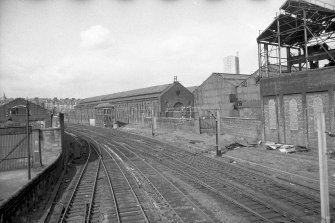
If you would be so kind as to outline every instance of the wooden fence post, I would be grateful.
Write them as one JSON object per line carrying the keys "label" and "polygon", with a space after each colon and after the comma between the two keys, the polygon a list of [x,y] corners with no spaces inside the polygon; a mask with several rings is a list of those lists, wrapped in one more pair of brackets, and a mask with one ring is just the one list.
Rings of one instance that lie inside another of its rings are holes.
{"label": "wooden fence post", "polygon": [[320,188],[321,210],[321,222],[324,223],[329,223],[330,221],[329,208],[329,198],[328,177],[327,152],[326,136],[325,131],[325,117],[324,113],[319,113],[317,116],[318,141],[319,159],[319,164],[320,184]]}

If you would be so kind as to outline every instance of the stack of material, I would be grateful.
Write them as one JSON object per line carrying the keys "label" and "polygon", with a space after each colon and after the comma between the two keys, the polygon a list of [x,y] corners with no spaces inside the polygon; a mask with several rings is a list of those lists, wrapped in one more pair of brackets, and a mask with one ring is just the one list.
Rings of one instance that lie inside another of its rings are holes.
{"label": "stack of material", "polygon": [[302,146],[294,145],[282,144],[271,142],[266,142],[265,145],[267,150],[277,150],[277,148],[280,152],[287,153],[303,152],[307,152],[310,150],[307,148]]}
{"label": "stack of material", "polygon": [[294,145],[282,145],[279,149],[280,152],[287,153],[294,153],[296,152],[295,147]]}
{"label": "stack of material", "polygon": [[276,150],[282,146],[282,144],[278,144],[273,142],[267,142],[263,145],[265,145],[267,150]]}

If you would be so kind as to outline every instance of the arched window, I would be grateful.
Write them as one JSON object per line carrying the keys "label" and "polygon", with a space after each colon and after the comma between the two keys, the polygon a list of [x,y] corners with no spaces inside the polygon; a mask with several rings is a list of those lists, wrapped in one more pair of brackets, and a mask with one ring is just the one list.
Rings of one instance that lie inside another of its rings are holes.
{"label": "arched window", "polygon": [[276,108],[276,102],[272,99],[270,99],[269,102],[269,128],[272,129],[277,129],[277,123],[276,125],[277,121]]}
{"label": "arched window", "polygon": [[314,98],[313,99],[313,106],[312,104],[313,109],[314,127],[314,131],[318,132],[317,131],[317,117],[318,113],[323,112],[323,103],[321,98],[320,97],[316,97]]}
{"label": "arched window", "polygon": [[295,99],[291,99],[289,103],[289,112],[290,118],[289,116],[290,124],[290,130],[298,130],[298,112],[297,103]]}
{"label": "arched window", "polygon": [[181,110],[181,109],[183,105],[181,102],[177,102],[174,106],[174,109],[177,110]]}

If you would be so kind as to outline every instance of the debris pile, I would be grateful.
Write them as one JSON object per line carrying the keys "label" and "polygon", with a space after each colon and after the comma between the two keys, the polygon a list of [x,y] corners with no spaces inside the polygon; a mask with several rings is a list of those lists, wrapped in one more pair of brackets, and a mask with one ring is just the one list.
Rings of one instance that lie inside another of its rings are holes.
{"label": "debris pile", "polygon": [[225,146],[226,150],[233,150],[238,147],[246,147],[246,146],[236,142],[234,143],[233,143],[227,146]]}
{"label": "debris pile", "polygon": [[305,147],[296,145],[281,144],[272,142],[267,142],[263,145],[265,145],[267,150],[279,150],[280,152],[287,153],[303,152],[307,152],[310,150]]}

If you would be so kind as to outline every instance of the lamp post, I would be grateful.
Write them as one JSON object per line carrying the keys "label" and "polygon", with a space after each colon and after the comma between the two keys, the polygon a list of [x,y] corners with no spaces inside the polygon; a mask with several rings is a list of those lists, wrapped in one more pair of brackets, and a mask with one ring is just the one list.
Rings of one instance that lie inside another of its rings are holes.
{"label": "lamp post", "polygon": [[28,180],[32,179],[31,178],[31,169],[30,156],[31,158],[30,151],[30,145],[29,128],[29,102],[27,98],[26,103],[26,105],[19,105],[12,107],[12,109],[21,107],[26,108],[26,130],[27,144],[27,148],[28,164]]}

